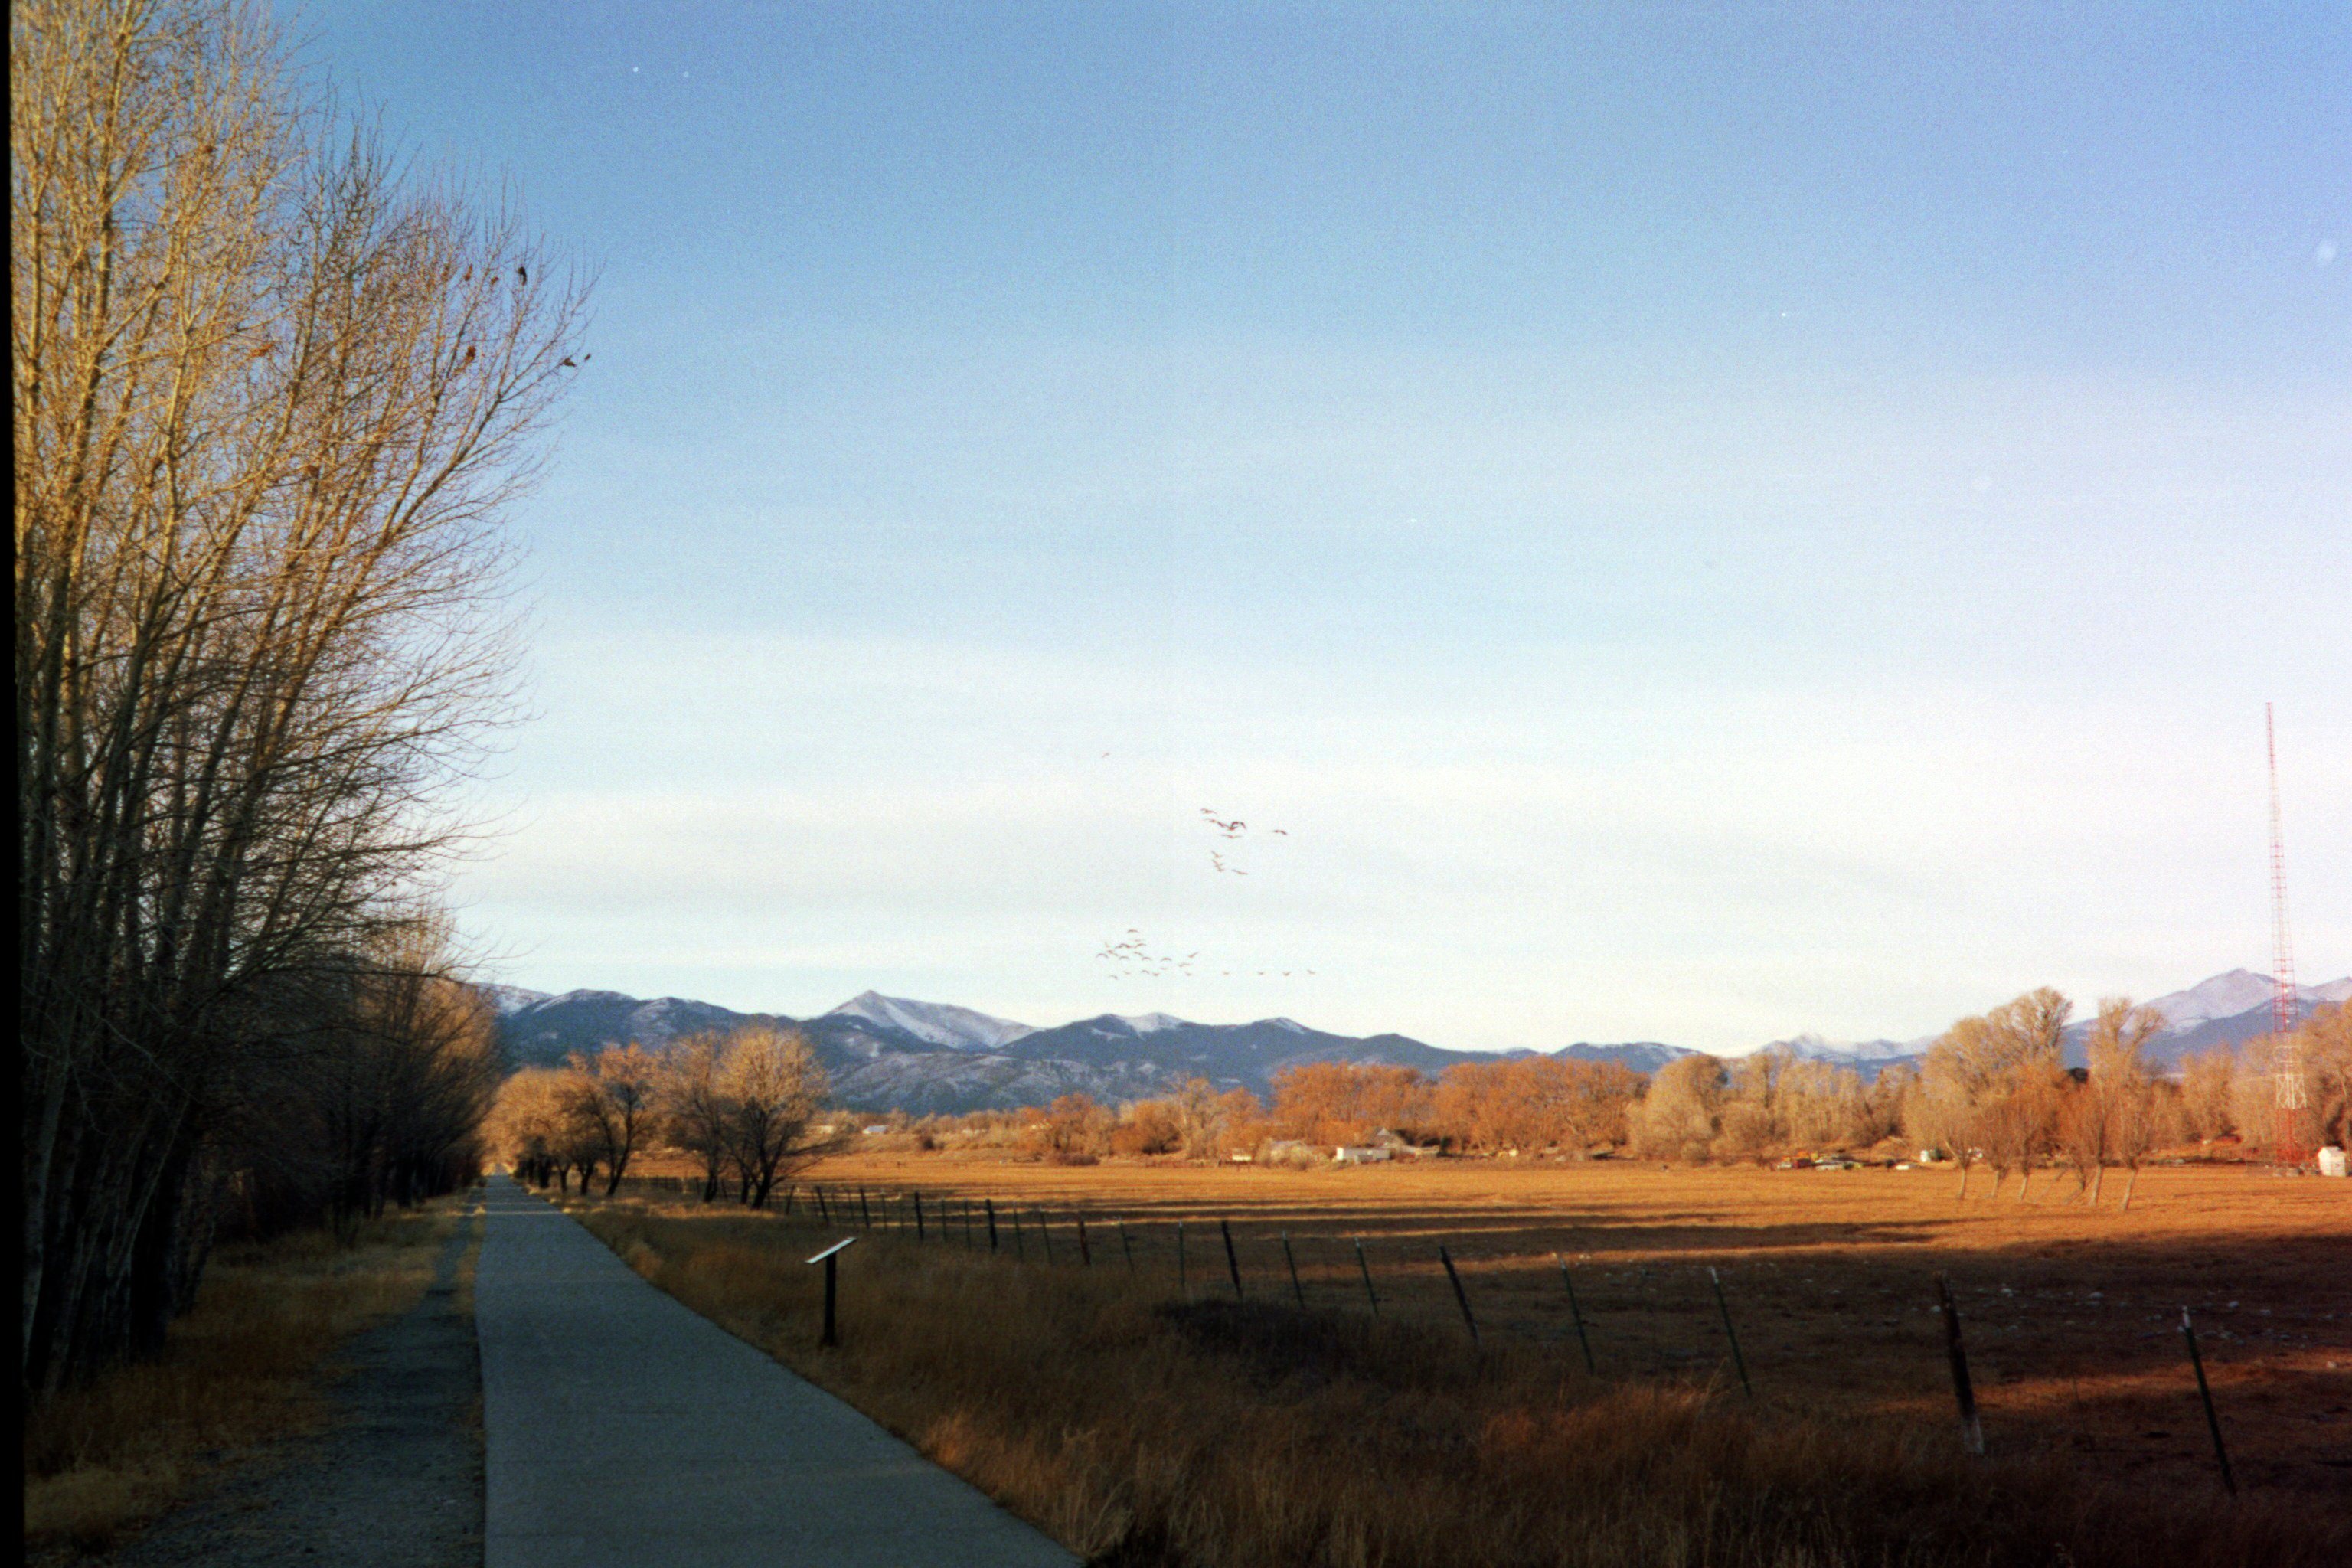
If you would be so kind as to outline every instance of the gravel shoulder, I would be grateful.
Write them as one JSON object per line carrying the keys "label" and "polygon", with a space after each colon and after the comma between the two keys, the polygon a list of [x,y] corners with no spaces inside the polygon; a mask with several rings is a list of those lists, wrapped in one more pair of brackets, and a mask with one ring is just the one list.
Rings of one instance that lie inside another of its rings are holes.
{"label": "gravel shoulder", "polygon": [[343,1564],[354,1568],[476,1568],[483,1562],[484,1482],[479,1364],[466,1255],[483,1224],[478,1209],[444,1244],[431,1285],[416,1308],[355,1338],[337,1359],[343,1369],[329,1393],[334,1414],[324,1430],[261,1457],[206,1497],[167,1516],[106,1559],[117,1568],[171,1568],[189,1564]]}

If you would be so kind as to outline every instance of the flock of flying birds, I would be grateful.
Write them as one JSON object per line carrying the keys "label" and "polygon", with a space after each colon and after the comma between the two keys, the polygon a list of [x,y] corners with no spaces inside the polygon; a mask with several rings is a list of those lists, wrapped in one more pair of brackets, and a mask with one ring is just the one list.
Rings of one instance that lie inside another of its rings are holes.
{"label": "flock of flying birds", "polygon": [[[1106,977],[1116,982],[1130,977],[1159,978],[1172,974],[1190,979],[1203,955],[1198,950],[1181,955],[1155,951],[1138,929],[1129,927],[1121,940],[1106,942],[1094,957],[1111,965]],[[1238,817],[1223,818],[1213,808],[1203,806],[1199,810],[1207,826],[1225,840],[1241,840],[1250,832],[1247,822]],[[1219,967],[1214,972],[1223,978],[1240,974],[1265,978],[1317,974],[1313,969],[1236,969]],[[1250,871],[1230,861],[1225,851],[1212,848],[1208,855],[1214,873],[1246,877]],[[1263,830],[1270,837],[1289,837],[1287,830],[1278,827]]]}

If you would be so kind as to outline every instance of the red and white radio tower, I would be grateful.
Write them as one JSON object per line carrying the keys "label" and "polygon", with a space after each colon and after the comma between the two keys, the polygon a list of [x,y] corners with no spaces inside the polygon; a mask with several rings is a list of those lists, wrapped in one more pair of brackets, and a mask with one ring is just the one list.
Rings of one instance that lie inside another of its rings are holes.
{"label": "red and white radio tower", "polygon": [[2298,1136],[2298,1114],[2307,1104],[2299,1041],[2294,1033],[2298,1011],[2288,912],[2282,816],[2277,775],[2274,717],[2271,703],[2264,704],[2269,776],[2273,964],[2273,1017],[2276,1132],[2276,1157],[2282,1163],[2299,1164],[2306,1155]]}

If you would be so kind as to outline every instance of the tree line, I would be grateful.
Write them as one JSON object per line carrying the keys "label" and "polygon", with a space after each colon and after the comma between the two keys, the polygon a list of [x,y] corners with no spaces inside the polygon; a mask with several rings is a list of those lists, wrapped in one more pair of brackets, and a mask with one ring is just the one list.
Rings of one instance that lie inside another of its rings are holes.
{"label": "tree line", "polygon": [[500,516],[529,477],[582,301],[507,209],[425,176],[305,84],[280,34],[233,0],[25,0],[11,16],[12,344],[25,1258],[22,1384],[42,1391],[160,1342],[222,1227],[345,1223],[469,1176],[498,1066],[491,1018],[457,973],[455,944],[432,894],[463,827],[451,803],[513,692]]}
{"label": "tree line", "polygon": [[2276,1136],[2275,1068],[2289,1043],[2305,1084],[2296,1137],[2306,1145],[2346,1140],[2352,1121],[2352,1015],[2336,1005],[2317,1010],[2286,1042],[2265,1038],[2190,1058],[2176,1076],[2158,1072],[2145,1057],[2162,1018],[2124,998],[2103,1001],[2085,1035],[2086,1068],[2063,1065],[2072,1001],[2046,987],[1954,1023],[1916,1065],[1897,1064],[1867,1079],[1857,1070],[1779,1046],[1739,1058],[1686,1055],[1645,1076],[1612,1064],[1546,1057],[1459,1064],[1433,1076],[1410,1068],[1333,1062],[1297,1066],[1274,1075],[1271,1100],[1197,1079],[1173,1093],[1112,1106],[1073,1093],[1042,1106],[920,1118],[888,1112],[875,1119],[893,1135],[920,1146],[992,1147],[1071,1163],[1108,1157],[1266,1158],[1297,1143],[1329,1149],[1390,1131],[1406,1142],[1474,1154],[1619,1152],[1677,1161],[1759,1160],[1798,1153],[1867,1151],[1896,1139],[1909,1152],[1934,1151],[1961,1164],[1963,1180],[1990,1166],[1995,1187],[2053,1165],[2074,1173],[2095,1201],[2111,1168],[2134,1175],[2155,1149],[2231,1139],[2266,1149]]}
{"label": "tree line", "polygon": [[634,1043],[572,1056],[562,1068],[526,1069],[509,1079],[499,1091],[488,1127],[494,1149],[523,1181],[569,1191],[575,1176],[584,1194],[601,1171],[606,1196],[616,1191],[640,1150],[654,1142],[689,1154],[700,1168],[704,1201],[716,1201],[725,1190],[747,1207],[766,1207],[780,1181],[841,1143],[840,1121],[820,1121],[827,1080],[806,1038],[796,1031],[757,1024],[688,1037],[656,1055]]}

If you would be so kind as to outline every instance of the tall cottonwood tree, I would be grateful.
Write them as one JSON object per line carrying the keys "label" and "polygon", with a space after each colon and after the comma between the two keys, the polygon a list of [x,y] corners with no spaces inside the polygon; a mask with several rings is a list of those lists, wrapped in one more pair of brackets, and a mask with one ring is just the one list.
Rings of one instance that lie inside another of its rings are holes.
{"label": "tall cottonwood tree", "polygon": [[12,352],[24,1258],[23,1384],[45,1389],[123,1352],[152,1346],[192,1289],[212,1130],[252,1114],[260,1086],[288,1062],[338,1048],[337,1029],[382,971],[383,935],[410,921],[456,826],[442,805],[510,692],[499,519],[538,460],[534,435],[564,382],[582,299],[503,206],[404,173],[391,151],[304,93],[279,36],[235,0],[23,0],[11,16]]}

